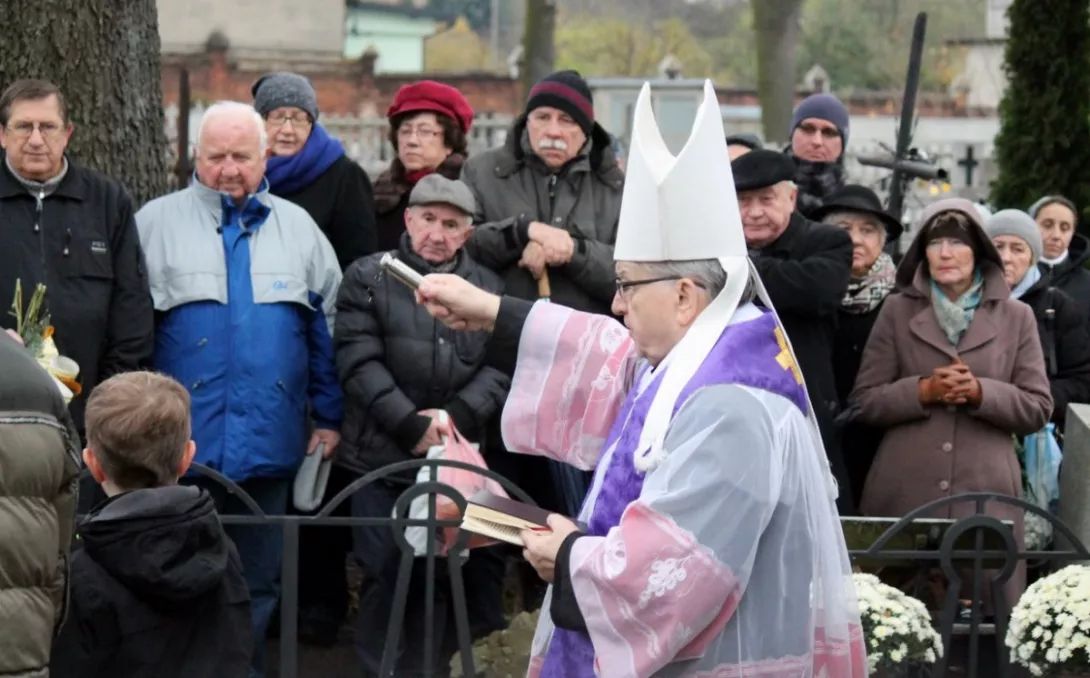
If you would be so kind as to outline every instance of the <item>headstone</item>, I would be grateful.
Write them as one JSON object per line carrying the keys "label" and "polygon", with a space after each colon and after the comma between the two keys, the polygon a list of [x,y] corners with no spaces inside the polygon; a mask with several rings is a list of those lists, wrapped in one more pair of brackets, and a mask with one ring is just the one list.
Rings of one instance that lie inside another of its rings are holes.
{"label": "headstone", "polygon": [[[1066,417],[1062,467],[1060,481],[1060,496],[1057,515],[1073,532],[1083,545],[1090,544],[1090,404],[1070,404]],[[1056,548],[1065,550],[1073,548],[1060,533],[1056,531]]]}

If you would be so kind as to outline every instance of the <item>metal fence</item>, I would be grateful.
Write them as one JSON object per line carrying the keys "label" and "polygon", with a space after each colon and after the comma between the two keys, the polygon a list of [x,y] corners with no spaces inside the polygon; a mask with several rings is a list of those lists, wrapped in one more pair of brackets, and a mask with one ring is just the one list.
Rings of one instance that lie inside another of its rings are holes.
{"label": "metal fence", "polygon": [[[1022,561],[1046,569],[1075,560],[1090,561],[1090,553],[1067,525],[1053,515],[1032,504],[1010,496],[991,493],[971,493],[936,500],[887,525],[867,547],[848,549],[856,568],[900,568],[914,574],[916,596],[930,573],[941,573],[945,596],[933,619],[945,649],[942,659],[920,675],[942,678],[950,675],[951,652],[959,645],[967,663],[956,674],[970,678],[1007,678],[1014,674],[1004,642],[1011,605],[1002,590]],[[392,517],[338,517],[331,514],[364,487],[429,466],[431,478],[438,478],[440,466],[475,472],[499,483],[514,499],[534,503],[525,492],[497,473],[460,462],[437,459],[417,459],[394,464],[359,478],[332,498],[313,516],[266,514],[239,485],[208,467],[194,463],[192,471],[222,486],[246,506],[250,515],[221,514],[223,524],[272,527],[283,529],[279,677],[298,678],[299,530],[333,526],[351,527],[380,526],[392,529],[401,553],[380,676],[392,676],[409,592],[410,575],[416,556],[403,534],[406,527],[425,527],[427,538],[425,593],[424,629],[435,629],[434,591],[439,568],[445,566],[450,580],[457,645],[465,677],[476,677],[465,594],[460,568],[467,558],[461,555],[471,535],[462,530],[446,558],[435,554],[435,544],[443,529],[459,527],[459,520],[438,518],[437,501],[440,496],[449,498],[463,514],[467,500],[455,487],[436,481],[412,484],[397,499]],[[1063,536],[1072,548],[1052,551],[1027,551],[1020,549],[1010,524],[986,514],[989,504],[1001,504],[1041,516],[1053,526],[1054,534]],[[423,640],[425,666],[433,666],[439,639],[428,633]],[[974,510],[960,519],[934,520],[929,517],[969,503]],[[414,498],[428,496],[428,518],[407,518]],[[970,587],[971,613],[967,623],[958,617],[965,583]],[[984,622],[983,602],[986,586],[990,595],[994,622]],[[860,523],[859,519],[843,518],[844,525]]]}

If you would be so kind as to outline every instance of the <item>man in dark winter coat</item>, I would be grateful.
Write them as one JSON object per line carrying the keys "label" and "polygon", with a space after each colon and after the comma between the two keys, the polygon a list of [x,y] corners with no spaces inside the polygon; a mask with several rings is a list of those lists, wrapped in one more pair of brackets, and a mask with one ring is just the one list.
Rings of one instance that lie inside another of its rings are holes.
{"label": "man in dark winter coat", "polygon": [[524,114],[515,121],[504,146],[471,157],[463,166],[463,179],[474,192],[477,204],[476,227],[466,247],[475,259],[503,275],[508,295],[526,299],[539,298],[538,280],[547,272],[553,301],[578,310],[609,314],[614,292],[613,246],[615,239],[624,178],[612,150],[609,134],[595,122],[591,92],[585,81],[574,71],[561,71],[546,77],[531,89]]}
{"label": "man in dark winter coat", "polygon": [[252,650],[249,596],[239,557],[218,519],[212,497],[201,489],[176,484],[193,460],[196,445],[190,438],[190,398],[184,387],[168,377],[148,372],[136,372],[116,376],[103,383],[89,399],[87,410],[88,447],[82,454],[89,471],[109,497],[80,524],[80,546],[73,554],[70,614],[53,649],[52,678],[247,678]]}
{"label": "man in dark winter coat", "polygon": [[75,520],[80,442],[60,392],[51,377],[10,333],[0,331],[0,676],[19,678],[49,678],[49,657],[54,634],[64,620],[68,586],[68,557]]}
{"label": "man in dark winter coat", "polygon": [[[503,275],[507,295],[525,299],[544,297],[577,310],[608,315],[616,289],[613,256],[624,179],[607,132],[595,121],[592,94],[585,80],[576,71],[560,71],[545,77],[531,88],[525,110],[509,132],[505,145],[470,158],[463,167],[463,180],[472,188],[477,202],[476,228],[466,248],[478,261]],[[543,507],[570,515],[575,515],[589,486],[590,474],[554,465],[542,458],[506,458],[500,471],[525,490]],[[496,425],[492,445],[502,442]]]}
{"label": "man in dark winter coat", "polygon": [[253,86],[254,108],[265,120],[271,157],[267,160],[266,175],[271,193],[304,207],[331,243],[343,271],[356,259],[378,250],[371,182],[361,166],[346,156],[341,142],[331,136],[318,121],[319,112],[316,93],[308,78],[294,73],[273,73],[260,78]]}
{"label": "man in dark winter coat", "polygon": [[[382,272],[377,254],[358,261],[347,272],[339,293],[334,337],[338,370],[345,396],[343,439],[336,463],[359,475],[422,456],[451,434],[450,423],[469,442],[482,443],[489,420],[501,410],[510,385],[509,376],[484,364],[489,334],[482,332],[456,332],[435,321],[416,300],[412,289]],[[396,257],[421,274],[444,272],[461,276],[481,288],[500,293],[503,286],[498,276],[472,259],[462,247],[473,227],[469,217],[474,211],[474,197],[464,183],[433,173],[419,180],[410,194],[402,243]],[[401,555],[389,526],[353,527],[355,556],[367,575],[360,596],[356,642],[365,676],[378,676]],[[395,671],[397,676],[441,675],[456,647],[450,582],[444,577],[436,581],[435,618],[446,631],[434,632],[438,666],[425,666],[422,648],[425,596],[424,583],[416,571],[409,593],[401,640],[402,647]],[[483,634],[502,627],[503,560],[491,549],[478,549],[463,569],[471,625]],[[355,517],[390,517],[397,500],[416,475],[401,473],[366,485],[351,497],[352,512]]]}
{"label": "man in dark winter coat", "polygon": [[70,408],[77,429],[82,431],[84,401],[99,381],[118,373],[147,366],[152,353],[154,322],[149,283],[134,220],[134,206],[125,188],[116,181],[70,162],[64,153],[73,129],[66,112],[63,94],[51,82],[24,80],[13,83],[0,97],[0,141],[5,153],[0,174],[0,327],[13,329],[15,320],[8,312],[13,300],[16,280],[20,280],[26,308],[37,284],[45,284],[47,311],[55,330],[54,339],[59,352],[79,364],[82,393],[71,401]]}
{"label": "man in dark winter coat", "polygon": [[805,98],[796,108],[792,116],[791,143],[785,152],[795,164],[793,179],[798,189],[797,210],[808,218],[824,201],[827,197],[844,186],[846,182],[844,158],[848,143],[850,130],[850,115],[843,103],[832,94],[818,93]]}
{"label": "man in dark winter coat", "polygon": [[746,239],[754,263],[794,348],[821,431],[825,449],[840,487],[838,507],[843,515],[854,511],[848,476],[841,454],[839,434],[834,423],[839,407],[833,367],[833,346],[837,315],[851,278],[853,247],[850,236],[838,227],[809,221],[794,209],[798,190],[792,181],[795,166],[786,155],[768,150],[755,150],[731,162]]}

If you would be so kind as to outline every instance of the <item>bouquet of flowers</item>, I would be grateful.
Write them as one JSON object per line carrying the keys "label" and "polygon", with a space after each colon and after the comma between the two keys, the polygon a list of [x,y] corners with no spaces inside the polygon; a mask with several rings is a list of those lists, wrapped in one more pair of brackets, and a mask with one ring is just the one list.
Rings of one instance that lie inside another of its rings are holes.
{"label": "bouquet of flowers", "polygon": [[11,314],[16,320],[16,332],[37,361],[54,379],[66,403],[81,392],[81,386],[76,380],[80,369],[77,363],[69,358],[60,355],[53,339],[54,328],[50,323],[48,312],[43,312],[46,290],[46,285],[38,284],[25,308],[23,290],[21,280],[17,278]]}
{"label": "bouquet of flowers", "polygon": [[859,603],[861,620],[867,647],[869,669],[871,673],[882,672],[895,675],[907,666],[932,665],[943,653],[941,636],[934,630],[931,617],[923,602],[881,582],[875,575],[855,573],[853,579]]}
{"label": "bouquet of flowers", "polygon": [[1021,597],[1012,612],[1005,640],[1006,645],[1011,651],[1011,661],[1025,667],[1035,676],[1090,672],[1090,567],[1083,565],[1071,565],[1040,579],[1031,585]]}

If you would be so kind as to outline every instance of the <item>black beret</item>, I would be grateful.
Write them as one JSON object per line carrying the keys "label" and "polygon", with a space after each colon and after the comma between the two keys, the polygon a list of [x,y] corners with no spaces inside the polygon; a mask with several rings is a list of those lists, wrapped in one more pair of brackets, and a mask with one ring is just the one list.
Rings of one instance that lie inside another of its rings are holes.
{"label": "black beret", "polygon": [[793,181],[795,174],[795,165],[791,158],[784,153],[772,150],[758,149],[740,156],[731,163],[736,192],[756,190],[772,186],[784,181]]}

